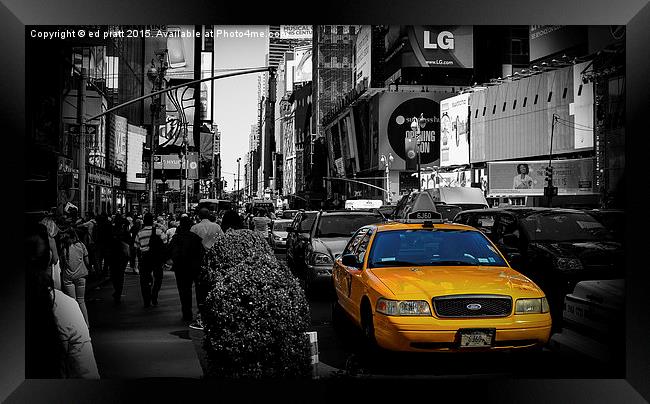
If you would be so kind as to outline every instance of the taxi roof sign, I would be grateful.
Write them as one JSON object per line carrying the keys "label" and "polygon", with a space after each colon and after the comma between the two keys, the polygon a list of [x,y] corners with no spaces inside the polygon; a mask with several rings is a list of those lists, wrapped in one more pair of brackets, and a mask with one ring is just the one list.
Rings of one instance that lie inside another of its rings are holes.
{"label": "taxi roof sign", "polygon": [[413,212],[409,213],[407,218],[409,222],[416,220],[420,221],[421,220],[440,220],[442,217],[440,213],[439,212],[431,211],[415,211],[417,212]]}

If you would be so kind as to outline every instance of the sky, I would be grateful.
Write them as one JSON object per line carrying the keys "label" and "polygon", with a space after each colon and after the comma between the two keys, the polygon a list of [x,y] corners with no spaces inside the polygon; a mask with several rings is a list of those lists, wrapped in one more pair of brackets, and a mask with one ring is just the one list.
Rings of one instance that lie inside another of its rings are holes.
{"label": "sky", "polygon": [[[218,125],[221,136],[221,151],[222,175],[227,182],[226,190],[233,191],[237,172],[237,158],[241,157],[239,189],[244,187],[244,166],[249,146],[249,137],[251,125],[257,122],[257,112],[258,78],[262,73],[238,76],[214,81],[214,123]],[[214,51],[214,62],[215,74],[220,74],[216,69],[231,68],[245,68],[264,67],[268,50],[268,39],[265,34],[263,39],[259,33],[268,31],[268,26],[215,26]],[[241,32],[243,37],[238,37]]]}

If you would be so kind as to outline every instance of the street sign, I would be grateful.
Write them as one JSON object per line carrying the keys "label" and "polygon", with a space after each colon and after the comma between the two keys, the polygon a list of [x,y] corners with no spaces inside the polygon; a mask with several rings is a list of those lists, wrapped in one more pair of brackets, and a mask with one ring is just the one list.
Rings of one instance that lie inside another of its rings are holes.
{"label": "street sign", "polygon": [[[84,134],[89,135],[95,135],[98,131],[98,125],[91,125],[88,124],[84,125]],[[78,135],[80,132],[80,125],[76,124],[69,124],[68,127],[68,133],[72,135]]]}
{"label": "street sign", "polygon": [[146,173],[136,173],[136,178],[147,178],[148,176],[148,174]]}

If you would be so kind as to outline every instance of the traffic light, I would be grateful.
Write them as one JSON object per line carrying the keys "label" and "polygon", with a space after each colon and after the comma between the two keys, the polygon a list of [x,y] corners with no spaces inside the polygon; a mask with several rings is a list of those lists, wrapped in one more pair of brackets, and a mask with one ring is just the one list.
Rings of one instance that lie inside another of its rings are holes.
{"label": "traffic light", "polygon": [[548,185],[552,184],[553,180],[553,167],[551,166],[547,166],[545,169],[545,180],[550,184]]}
{"label": "traffic light", "polygon": [[405,167],[407,171],[413,171],[417,170],[417,140],[413,137],[405,137],[405,155],[406,167]]}

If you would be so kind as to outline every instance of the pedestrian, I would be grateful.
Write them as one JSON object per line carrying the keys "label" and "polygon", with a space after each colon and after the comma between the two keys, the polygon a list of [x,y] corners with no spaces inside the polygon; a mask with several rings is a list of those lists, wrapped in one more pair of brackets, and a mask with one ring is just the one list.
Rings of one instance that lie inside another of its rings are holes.
{"label": "pedestrian", "polygon": [[104,276],[108,275],[108,262],[107,257],[109,253],[110,243],[112,236],[112,232],[111,223],[107,214],[106,213],[102,213],[97,216],[97,226],[95,243],[96,249],[96,270],[97,275]]}
{"label": "pedestrian", "polygon": [[200,236],[202,240],[202,244],[206,250],[209,250],[215,242],[217,236],[224,234],[221,228],[218,224],[211,221],[210,218],[211,212],[206,208],[200,208],[199,211],[199,216],[200,222],[191,227],[191,231],[196,234]]}
{"label": "pedestrian", "polygon": [[158,305],[158,293],[162,284],[164,256],[164,245],[166,241],[166,235],[162,230],[154,225],[153,215],[147,212],[143,219],[143,227],[138,233],[135,243],[136,249],[138,252],[141,291],[144,305],[145,308]]}
{"label": "pedestrian", "polygon": [[264,238],[268,238],[269,227],[271,220],[265,209],[259,209],[257,217],[253,218],[254,231],[261,233]]}
{"label": "pedestrian", "polygon": [[177,228],[179,225],[179,223],[173,220],[169,222],[169,227],[166,232],[166,234],[167,240],[171,240],[177,230]]}
{"label": "pedestrian", "polygon": [[114,220],[112,228],[112,235],[110,247],[109,262],[109,269],[114,291],[112,296],[115,305],[121,304],[121,297],[123,289],[124,279],[124,275],[130,256],[130,242],[131,238],[128,229],[128,221],[124,219],[118,214]]}
{"label": "pedestrian", "polygon": [[129,229],[130,237],[131,235],[130,246],[130,263],[129,265],[133,274],[138,274],[137,267],[137,252],[135,246],[135,241],[139,232],[142,227],[142,222],[138,214],[136,214],[133,219],[133,222]]}
{"label": "pedestrian", "polygon": [[87,310],[85,302],[85,290],[88,273],[88,268],[90,265],[88,258],[88,252],[86,247],[79,239],[76,230],[71,227],[65,231],[62,243],[62,252],[61,257],[62,263],[62,284],[65,294],[75,299],[78,303],[86,323],[89,328],[89,322]]}
{"label": "pedestrian", "polygon": [[200,300],[197,280],[200,270],[204,252],[201,237],[191,231],[192,223],[190,217],[183,217],[175,234],[170,242],[169,249],[171,253],[171,258],[173,262],[172,269],[174,271],[181,304],[183,321],[190,323],[193,319],[192,302],[192,286],[194,283],[197,306]]}
{"label": "pedestrian", "polygon": [[59,259],[59,254],[56,240],[59,236],[60,230],[55,221],[53,215],[49,214],[42,219],[40,223],[46,227],[48,235],[48,241],[51,253],[51,256],[48,267],[48,272],[53,280],[55,289],[61,290],[62,286],[61,281],[61,271]]}
{"label": "pedestrian", "polygon": [[50,246],[46,226],[34,223],[27,226],[25,242],[26,281],[25,368],[25,377],[31,379],[76,378],[100,379],[94,355],[89,331],[80,308],[76,301],[55,288],[52,280],[47,271],[52,252]]}
{"label": "pedestrian", "polygon": [[231,230],[238,230],[244,228],[241,218],[235,211],[231,210],[227,210],[223,215],[221,227],[224,232],[225,233]]}

